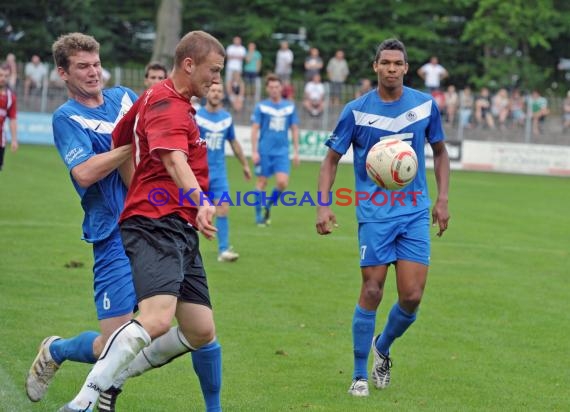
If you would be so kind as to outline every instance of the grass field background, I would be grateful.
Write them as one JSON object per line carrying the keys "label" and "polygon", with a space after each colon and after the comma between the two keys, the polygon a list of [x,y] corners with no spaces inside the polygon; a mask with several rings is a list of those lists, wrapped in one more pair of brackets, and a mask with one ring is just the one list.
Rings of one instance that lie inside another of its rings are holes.
{"label": "grass field background", "polygon": [[[352,369],[351,320],[360,285],[354,207],[334,207],[340,227],[329,237],[319,237],[314,229],[315,209],[311,206],[274,208],[272,227],[258,228],[253,223],[253,209],[245,206],[230,209],[231,243],[242,256],[234,265],[216,262],[216,242],[201,241],[212,293],[219,339],[223,347],[223,403],[225,411],[570,411],[570,179],[481,173],[453,172],[450,186],[450,228],[440,240],[432,230],[432,263],[426,292],[416,324],[393,346],[393,384],[385,391],[372,390],[369,398],[355,399],[347,395]],[[34,405],[27,400],[22,384],[40,341],[47,335],[72,336],[82,330],[98,328],[92,297],[91,246],[80,240],[82,211],[67,174],[53,147],[22,146],[17,154],[8,153],[0,179],[0,411],[53,411],[74,396],[89,370],[89,365],[65,363],[43,401]],[[118,404],[118,411],[203,411],[203,403],[189,355],[128,382]],[[315,192],[318,164],[306,163],[292,171],[290,190]],[[394,277],[391,271],[377,319],[377,331],[382,328],[386,314],[396,297]],[[254,184],[243,181],[236,160],[229,159],[232,190],[249,191]],[[351,166],[341,165],[335,187],[353,187]],[[72,261],[85,263],[81,268],[65,268]],[[435,184],[429,171],[432,193]]]}

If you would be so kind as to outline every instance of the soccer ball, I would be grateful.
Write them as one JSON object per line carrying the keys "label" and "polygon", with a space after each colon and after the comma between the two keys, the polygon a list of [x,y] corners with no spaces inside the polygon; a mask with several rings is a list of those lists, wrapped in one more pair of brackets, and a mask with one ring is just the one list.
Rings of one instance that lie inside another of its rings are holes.
{"label": "soccer ball", "polygon": [[380,141],[373,146],[367,154],[366,163],[366,171],[371,180],[384,189],[392,190],[401,189],[408,185],[415,178],[418,167],[418,163],[416,154],[412,147],[399,139],[388,138]]}

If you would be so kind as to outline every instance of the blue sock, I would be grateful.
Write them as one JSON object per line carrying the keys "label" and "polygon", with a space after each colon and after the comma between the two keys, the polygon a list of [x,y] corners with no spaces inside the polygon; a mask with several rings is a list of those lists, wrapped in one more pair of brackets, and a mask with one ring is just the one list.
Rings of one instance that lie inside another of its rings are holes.
{"label": "blue sock", "polygon": [[94,331],[86,331],[72,338],[66,339],[58,339],[51,344],[49,348],[51,356],[57,364],[60,364],[66,360],[93,364],[98,360],[93,353],[93,342],[100,334]]}
{"label": "blue sock", "polygon": [[367,369],[368,357],[374,332],[376,316],[376,311],[370,311],[360,307],[358,304],[356,306],[353,317],[352,327],[354,359],[354,366],[353,379],[360,378],[367,378],[368,374]]}
{"label": "blue sock", "polygon": [[389,349],[394,340],[402,335],[416,319],[416,313],[409,314],[403,310],[397,302],[393,306],[388,316],[388,319],[383,331],[376,341],[376,346],[379,352],[385,355],[389,355]]}
{"label": "blue sock", "polygon": [[216,219],[216,226],[218,230],[217,234],[218,242],[218,247],[219,253],[223,252],[229,248],[229,231],[228,216],[217,216]]}
{"label": "blue sock", "polygon": [[256,223],[259,223],[263,221],[263,218],[261,213],[262,211],[262,199],[261,192],[259,189],[255,188],[253,192],[255,193],[255,209]]}
{"label": "blue sock", "polygon": [[202,347],[198,350],[191,352],[194,369],[199,379],[206,407],[206,412],[222,412],[221,405],[220,394],[222,382],[222,358],[221,347],[217,340]]}
{"label": "blue sock", "polygon": [[267,205],[267,208],[270,209],[272,205],[278,204],[278,201],[280,197],[283,192],[279,190],[276,188],[273,189],[273,190],[270,198]]}

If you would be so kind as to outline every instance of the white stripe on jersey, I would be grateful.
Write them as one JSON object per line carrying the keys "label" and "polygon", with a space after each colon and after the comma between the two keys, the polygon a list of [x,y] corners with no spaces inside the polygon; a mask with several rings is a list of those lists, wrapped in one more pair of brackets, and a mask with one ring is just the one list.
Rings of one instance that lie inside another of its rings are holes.
{"label": "white stripe on jersey", "polygon": [[294,111],[296,107],[292,104],[285,107],[279,109],[269,106],[260,103],[259,108],[262,113],[267,114],[272,116],[283,117],[291,115]]}
{"label": "white stripe on jersey", "polygon": [[428,101],[405,112],[394,118],[378,115],[353,110],[354,119],[357,126],[366,126],[392,132],[397,132],[414,123],[429,117],[431,114],[432,100],[428,100]]}
{"label": "white stripe on jersey", "polygon": [[84,129],[88,129],[98,133],[109,134],[113,131],[115,126],[119,121],[128,111],[132,107],[133,103],[129,95],[126,92],[121,99],[121,108],[114,122],[110,122],[97,119],[89,119],[84,117],[80,115],[74,115],[70,116],[70,118],[80,124]]}
{"label": "white stripe on jersey", "polygon": [[212,121],[201,116],[197,114],[195,117],[195,119],[198,125],[212,132],[221,132],[227,129],[231,126],[232,122],[232,117],[229,116],[226,118],[217,122]]}

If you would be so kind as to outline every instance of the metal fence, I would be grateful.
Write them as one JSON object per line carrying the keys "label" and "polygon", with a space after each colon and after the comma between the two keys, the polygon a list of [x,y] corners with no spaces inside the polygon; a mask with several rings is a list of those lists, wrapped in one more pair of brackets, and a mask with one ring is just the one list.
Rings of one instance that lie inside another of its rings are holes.
{"label": "metal fence", "polygon": [[[562,99],[550,97],[548,100],[550,113],[541,125],[541,134],[533,135],[529,112],[523,125],[519,126],[509,118],[504,128],[490,128],[479,125],[468,126],[459,122],[459,114],[453,124],[449,124],[443,119],[444,128],[448,139],[457,141],[466,140],[476,140],[549,144],[560,145],[570,145],[570,131],[563,129]],[[328,84],[325,82],[325,103],[323,113],[318,116],[312,116],[303,106],[304,81],[295,79],[292,83],[294,91],[294,98],[297,108],[302,129],[330,131],[334,128],[337,119],[345,103],[354,98],[357,89],[357,85],[345,84],[341,90],[341,104],[333,104],[330,99]],[[40,88],[32,89],[27,99],[23,97],[23,81],[19,81],[16,89],[19,105],[19,111],[51,113],[67,99],[66,89],[59,84],[46,78]],[[144,70],[116,67],[110,70],[111,77],[106,86],[123,85],[132,89],[139,94],[144,90]],[[252,112],[258,100],[265,95],[261,81],[251,84],[246,84],[245,102],[241,111],[237,112],[228,107],[234,118],[235,123],[239,125],[249,125]],[[22,73],[20,79],[24,78]]]}

